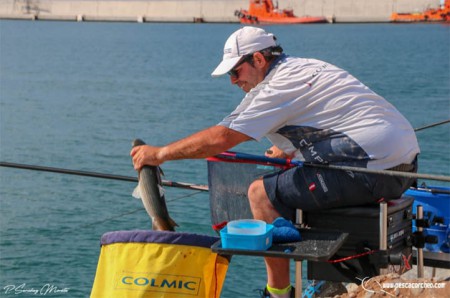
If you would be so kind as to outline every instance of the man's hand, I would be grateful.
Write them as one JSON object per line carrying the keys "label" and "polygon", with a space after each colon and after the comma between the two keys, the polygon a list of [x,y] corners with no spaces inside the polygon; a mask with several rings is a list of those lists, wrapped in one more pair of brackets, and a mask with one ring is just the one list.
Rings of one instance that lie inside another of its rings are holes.
{"label": "man's hand", "polygon": [[134,169],[139,170],[145,165],[149,165],[158,166],[165,161],[160,158],[161,152],[162,147],[156,147],[148,145],[138,146],[133,148],[130,153],[132,157]]}
{"label": "man's hand", "polygon": [[272,146],[272,147],[266,150],[265,155],[266,157],[275,158],[282,158],[286,159],[287,158],[291,158],[291,156],[287,154],[276,146]]}

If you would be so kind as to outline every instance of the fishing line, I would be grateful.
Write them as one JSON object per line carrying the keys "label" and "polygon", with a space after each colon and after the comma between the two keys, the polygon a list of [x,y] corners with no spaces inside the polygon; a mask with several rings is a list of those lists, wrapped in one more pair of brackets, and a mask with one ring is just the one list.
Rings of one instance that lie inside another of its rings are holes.
{"label": "fishing line", "polygon": [[120,214],[115,216],[109,217],[105,219],[88,224],[80,226],[80,228],[84,228],[91,227],[91,226],[99,224],[116,219],[117,219],[124,216],[136,213],[137,212],[146,209],[143,207],[137,209],[123,213]]}
{"label": "fishing line", "polygon": [[[104,219],[99,221],[80,226],[80,228],[85,228],[110,221],[129,215],[136,213],[140,211],[145,211],[145,207],[140,207],[140,208],[113,216]],[[185,198],[194,196],[198,194],[203,193],[203,191],[198,191],[193,193],[192,193],[174,198],[169,200],[166,200],[166,202],[171,202],[179,200]]]}
{"label": "fishing line", "polygon": [[203,193],[203,191],[200,191],[192,193],[182,196],[178,197],[168,200],[165,201],[167,202],[171,202],[179,200],[185,198],[194,196],[198,194]]}

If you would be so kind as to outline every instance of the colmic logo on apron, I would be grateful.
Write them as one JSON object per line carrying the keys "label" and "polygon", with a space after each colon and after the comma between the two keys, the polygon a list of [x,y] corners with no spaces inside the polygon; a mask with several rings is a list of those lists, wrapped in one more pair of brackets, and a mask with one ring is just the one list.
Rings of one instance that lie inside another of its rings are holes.
{"label": "colmic logo on apron", "polygon": [[147,272],[118,272],[116,275],[116,289],[124,290],[158,292],[180,294],[197,295],[201,281],[201,278],[192,276],[172,275],[168,274],[162,274]]}

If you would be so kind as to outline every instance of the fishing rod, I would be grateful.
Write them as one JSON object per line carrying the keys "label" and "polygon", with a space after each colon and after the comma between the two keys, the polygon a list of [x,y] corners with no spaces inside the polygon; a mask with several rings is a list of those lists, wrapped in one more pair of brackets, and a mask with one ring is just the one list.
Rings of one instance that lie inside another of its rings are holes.
{"label": "fishing rod", "polygon": [[373,174],[392,176],[402,177],[407,178],[422,179],[443,181],[450,182],[450,177],[448,176],[416,173],[387,170],[373,170],[361,167],[343,166],[323,164],[310,163],[287,159],[279,158],[271,158],[269,157],[243,153],[227,151],[221,154],[217,155],[217,158],[225,160],[238,160],[267,163],[279,165],[287,167],[298,166],[304,166],[322,168],[335,170],[359,172]]}
{"label": "fishing rod", "polygon": [[[300,165],[338,170],[361,172],[366,173],[412,178],[445,181],[450,182],[450,178],[446,176],[414,173],[394,171],[384,170],[372,170],[365,168],[342,166],[305,163],[298,161],[293,161],[288,159],[274,158],[268,158],[268,157],[228,151],[218,155],[218,157],[229,159],[240,159],[260,162],[264,162],[287,166],[302,166]],[[50,167],[39,166],[6,162],[0,162],[0,166],[6,167],[50,172],[74,175],[116,180],[125,181],[138,182],[138,178],[133,177],[109,174],[94,172],[74,170]],[[162,180],[163,186],[191,189],[204,191],[208,191],[209,189],[207,185],[202,185],[164,180]],[[450,123],[450,119],[438,122],[414,129],[415,132],[448,123]],[[240,157],[236,157],[237,153]]]}
{"label": "fishing rod", "polygon": [[415,132],[430,128],[444,124],[449,123],[450,123],[450,119],[446,120],[438,122],[414,129]]}
{"label": "fishing rod", "polygon": [[[0,166],[3,167],[41,171],[56,173],[73,175],[91,177],[107,179],[134,182],[138,182],[138,178],[134,177],[118,175],[86,171],[75,170],[59,168],[51,167],[40,166],[25,164],[5,162],[0,162]],[[208,185],[203,185],[181,182],[170,181],[166,180],[162,180],[162,185],[164,186],[180,188],[197,190],[204,191],[208,191]]]}

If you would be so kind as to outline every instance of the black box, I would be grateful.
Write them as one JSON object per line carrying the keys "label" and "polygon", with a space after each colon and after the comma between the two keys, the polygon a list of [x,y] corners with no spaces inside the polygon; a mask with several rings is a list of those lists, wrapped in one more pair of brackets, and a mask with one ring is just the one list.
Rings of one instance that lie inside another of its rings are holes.
{"label": "black box", "polygon": [[347,239],[331,260],[342,260],[338,262],[308,262],[308,279],[323,280],[342,282],[352,282],[359,283],[365,278],[369,278],[380,274],[380,268],[386,268],[390,272],[396,272],[401,274],[411,269],[412,263],[412,209],[414,198],[404,196],[399,199],[388,202],[387,231],[387,250],[380,250],[380,204],[332,209],[305,213],[305,223],[310,227],[334,230],[350,233]]}

